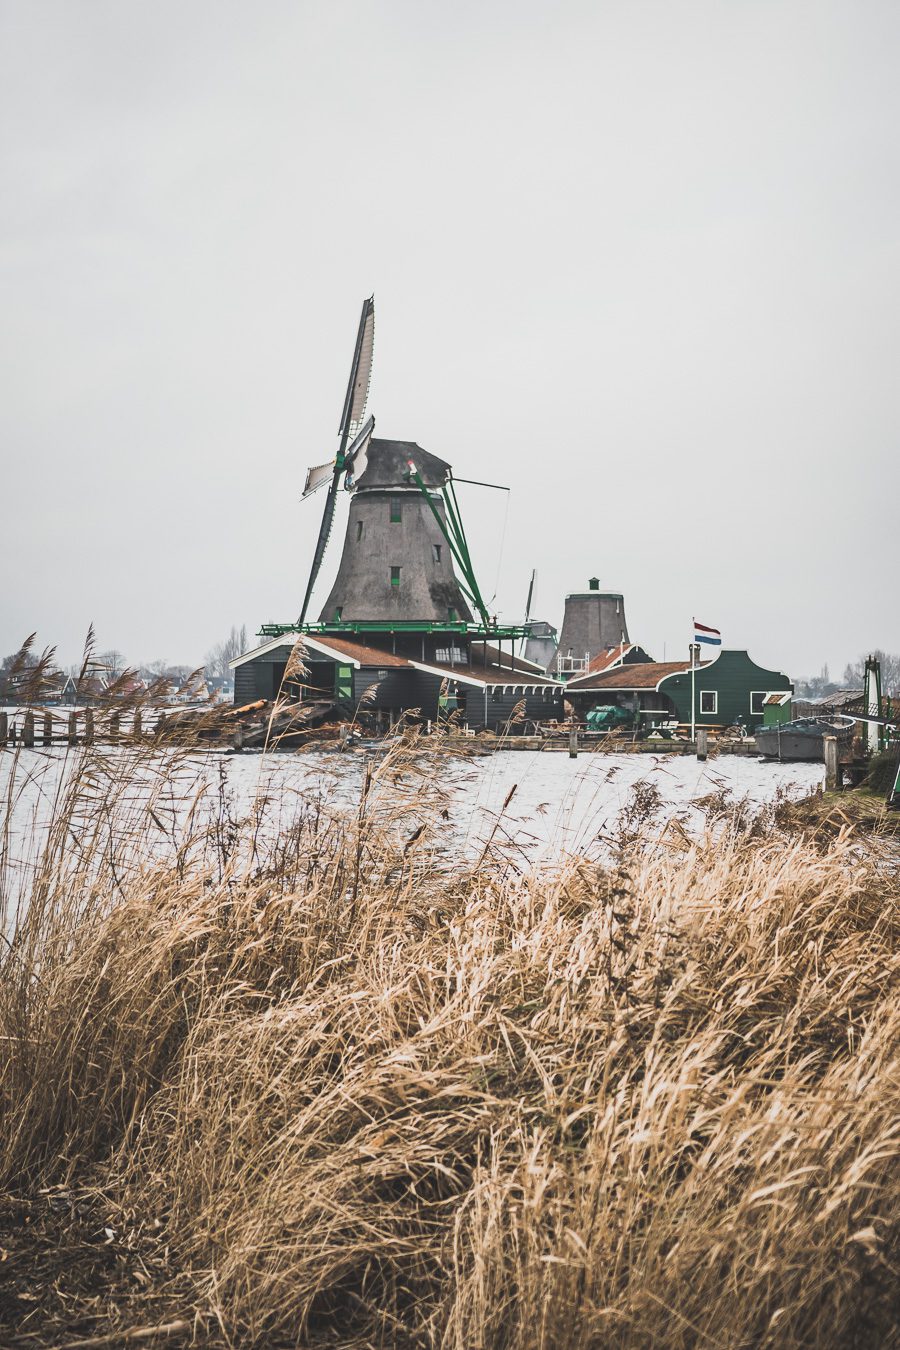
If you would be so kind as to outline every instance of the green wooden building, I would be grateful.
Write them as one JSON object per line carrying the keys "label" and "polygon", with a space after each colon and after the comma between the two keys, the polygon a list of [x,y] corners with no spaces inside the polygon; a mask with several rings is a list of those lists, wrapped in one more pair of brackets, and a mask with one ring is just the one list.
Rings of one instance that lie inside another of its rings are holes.
{"label": "green wooden building", "polygon": [[[760,667],[743,650],[721,650],[713,658],[698,665],[692,675],[690,662],[633,662],[573,679],[567,683],[565,696],[581,719],[591,708],[609,704],[630,709],[643,721],[659,721],[667,714],[669,719],[687,725],[694,721],[698,727],[720,727],[741,724],[751,731],[763,723],[766,700],[772,694],[791,694],[793,685],[784,673]],[[691,708],[693,686],[694,716]]]}

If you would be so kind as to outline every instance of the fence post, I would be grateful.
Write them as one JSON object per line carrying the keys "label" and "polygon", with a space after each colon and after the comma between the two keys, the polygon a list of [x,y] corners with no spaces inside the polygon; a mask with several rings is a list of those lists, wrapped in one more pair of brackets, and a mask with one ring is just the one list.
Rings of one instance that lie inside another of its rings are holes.
{"label": "fence post", "polygon": [[232,740],[232,746],[233,750],[239,752],[243,750],[243,725],[239,722],[235,728]]}
{"label": "fence post", "polygon": [[114,712],[110,714],[109,723],[109,735],[111,743],[117,743],[119,739],[120,727],[120,716],[119,712]]}
{"label": "fence post", "polygon": [[92,709],[88,708],[85,713],[84,744],[88,746],[93,745],[94,735],[94,714]]}
{"label": "fence post", "polygon": [[701,727],[696,729],[696,756],[699,761],[705,761],[708,756],[708,728]]}
{"label": "fence post", "polygon": [[0,749],[5,748],[9,735],[8,713],[5,710],[0,713]]}
{"label": "fence post", "polygon": [[134,713],[132,733],[134,741],[139,742],[142,738],[142,713],[140,709],[136,709]]}
{"label": "fence post", "polygon": [[77,744],[77,712],[73,711],[69,713],[68,722],[68,743],[71,747]]}
{"label": "fence post", "polygon": [[842,774],[838,752],[838,739],[833,736],[824,736],[825,786],[825,791],[840,791],[842,787]]}
{"label": "fence post", "polygon": [[30,748],[34,746],[34,713],[30,710],[25,712],[23,721],[22,740],[24,746]]}
{"label": "fence post", "polygon": [[46,747],[52,745],[52,726],[53,720],[51,711],[44,712],[42,735],[43,743]]}
{"label": "fence post", "polygon": [[573,719],[570,725],[569,738],[569,758],[576,758],[578,753],[578,734],[577,725]]}

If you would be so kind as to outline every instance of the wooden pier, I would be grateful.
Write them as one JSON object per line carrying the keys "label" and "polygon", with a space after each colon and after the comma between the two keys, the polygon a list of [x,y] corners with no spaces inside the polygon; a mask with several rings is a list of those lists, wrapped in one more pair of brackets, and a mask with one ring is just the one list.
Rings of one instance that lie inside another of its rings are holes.
{"label": "wooden pier", "polygon": [[24,708],[0,709],[0,750],[20,747],[29,749],[62,745],[74,746],[81,745],[130,743],[152,741],[159,738],[167,724],[166,712],[162,710],[131,709],[126,712],[115,708]]}

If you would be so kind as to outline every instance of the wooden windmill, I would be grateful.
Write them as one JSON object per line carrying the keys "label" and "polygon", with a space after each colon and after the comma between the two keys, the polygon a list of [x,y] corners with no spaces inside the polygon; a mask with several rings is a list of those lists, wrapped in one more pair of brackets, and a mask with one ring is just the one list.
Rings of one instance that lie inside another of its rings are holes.
{"label": "wooden windmill", "polygon": [[334,460],[308,470],[303,498],[327,486],[325,505],[299,622],[303,626],[332,528],[338,492],[342,486],[352,496],[338,573],[318,621],[331,627],[348,623],[407,627],[469,624],[475,610],[485,628],[490,623],[472,566],[459,508],[453,489],[451,465],[412,442],[374,438],[374,417],[365,418],[373,358],[374,300],[371,296],[363,306],[339,430],[340,444]]}

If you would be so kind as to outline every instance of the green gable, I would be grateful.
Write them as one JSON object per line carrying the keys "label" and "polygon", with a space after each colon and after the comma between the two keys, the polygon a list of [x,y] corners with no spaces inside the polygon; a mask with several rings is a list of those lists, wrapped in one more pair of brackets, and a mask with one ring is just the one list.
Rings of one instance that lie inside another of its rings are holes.
{"label": "green gable", "polygon": [[[752,661],[745,650],[722,650],[708,665],[698,667],[693,677],[695,690],[695,721],[698,726],[730,725],[741,722],[751,730],[763,722],[762,702],[765,695],[774,692],[789,692],[792,688],[790,680],[783,673],[763,668]],[[663,678],[659,684],[659,691],[669,696],[675,704],[680,722],[691,723],[691,673],[688,671]]]}

